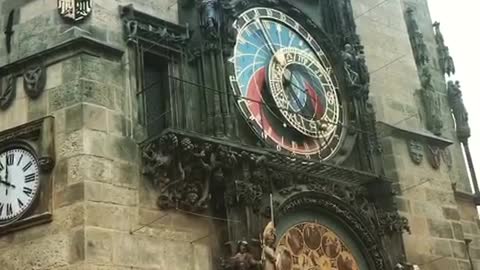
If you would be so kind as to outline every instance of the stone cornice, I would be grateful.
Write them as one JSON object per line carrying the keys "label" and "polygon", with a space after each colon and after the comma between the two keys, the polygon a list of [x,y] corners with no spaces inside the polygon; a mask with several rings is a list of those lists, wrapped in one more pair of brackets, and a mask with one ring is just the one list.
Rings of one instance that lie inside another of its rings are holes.
{"label": "stone cornice", "polygon": [[36,52],[0,67],[0,75],[15,73],[22,70],[26,67],[40,59],[44,59],[48,67],[51,61],[55,62],[59,59],[53,60],[52,56],[67,52],[70,54],[76,54],[81,51],[92,54],[105,54],[119,58],[123,55],[124,49],[115,46],[99,40],[91,36],[89,32],[74,26],[64,32],[62,41],[40,52]]}
{"label": "stone cornice", "polygon": [[389,136],[398,137],[408,139],[412,139],[423,142],[429,145],[437,146],[441,148],[445,148],[454,143],[452,140],[443,137],[437,136],[425,130],[417,129],[410,129],[405,127],[395,126],[386,122],[378,121],[377,124],[378,131],[386,137]]}

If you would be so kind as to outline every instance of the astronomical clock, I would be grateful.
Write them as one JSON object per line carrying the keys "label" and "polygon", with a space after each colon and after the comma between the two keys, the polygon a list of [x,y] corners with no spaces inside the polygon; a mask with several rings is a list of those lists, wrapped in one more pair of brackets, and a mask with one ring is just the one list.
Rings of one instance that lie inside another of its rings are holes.
{"label": "astronomical clock", "polygon": [[322,47],[315,36],[293,18],[281,11],[273,8],[257,7],[244,11],[232,25],[237,32],[236,41],[230,61],[234,71],[229,79],[240,110],[258,137],[278,151],[289,153],[310,159],[328,160],[335,156],[341,147],[346,135],[345,124],[347,120],[347,113],[343,93],[336,74],[337,72],[331,61],[331,57]]}

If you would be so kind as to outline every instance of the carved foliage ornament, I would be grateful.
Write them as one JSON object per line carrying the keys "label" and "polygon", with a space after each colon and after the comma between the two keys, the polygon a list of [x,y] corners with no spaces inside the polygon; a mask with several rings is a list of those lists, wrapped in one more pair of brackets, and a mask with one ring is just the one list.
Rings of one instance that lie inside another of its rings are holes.
{"label": "carved foliage ornament", "polygon": [[57,0],[57,8],[59,13],[63,18],[74,21],[79,21],[87,17],[91,13],[92,9],[92,0]]}
{"label": "carved foliage ornament", "polygon": [[399,215],[398,212],[381,212],[378,214],[378,218],[380,225],[380,233],[382,234],[386,234],[390,235],[394,233],[401,233],[405,231],[410,233],[410,227],[408,223],[408,219]]}
{"label": "carved foliage ornament", "polygon": [[414,140],[409,140],[408,142],[408,146],[409,152],[411,159],[415,164],[419,165],[423,161],[424,153],[424,147],[422,143],[418,141]]}
{"label": "carved foliage ornament", "polygon": [[39,97],[42,93],[46,85],[46,69],[43,64],[39,64],[31,67],[26,70],[23,75],[23,79],[24,87],[26,93],[30,98],[35,99]]}
{"label": "carved foliage ornament", "polygon": [[0,108],[1,110],[5,110],[10,106],[14,99],[16,94],[16,77],[13,75],[8,75],[4,77],[0,77]]}

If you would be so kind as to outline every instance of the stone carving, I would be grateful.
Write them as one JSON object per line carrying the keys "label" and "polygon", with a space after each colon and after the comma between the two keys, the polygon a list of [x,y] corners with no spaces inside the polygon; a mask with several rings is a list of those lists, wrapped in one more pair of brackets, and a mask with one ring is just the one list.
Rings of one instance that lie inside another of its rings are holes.
{"label": "stone carving", "polygon": [[91,13],[92,9],[92,0],[57,0],[57,8],[59,13],[63,18],[75,21],[79,21],[87,17]]}
{"label": "stone carving", "polygon": [[234,270],[256,270],[261,264],[261,262],[255,259],[253,255],[251,254],[249,249],[249,245],[247,241],[239,241],[237,245],[237,249],[236,254],[229,259],[226,265],[223,265],[223,269]]}
{"label": "stone carving", "polygon": [[276,230],[272,221],[266,225],[263,233],[262,246],[262,270],[287,270],[292,269],[292,258],[291,254],[289,250],[283,247],[279,247],[278,250],[275,250],[276,234]]}
{"label": "stone carving", "polygon": [[421,164],[422,161],[424,156],[424,147],[422,143],[418,141],[414,140],[409,140],[408,142],[408,146],[409,152],[411,159],[414,163],[418,165]]}
{"label": "stone carving", "polygon": [[143,173],[148,176],[153,180],[155,186],[159,189],[160,195],[158,199],[158,204],[160,208],[168,208],[177,207],[188,210],[195,211],[206,209],[209,198],[209,187],[211,174],[217,168],[215,154],[211,152],[211,145],[193,145],[190,139],[186,138],[179,141],[178,137],[173,134],[169,134],[160,138],[158,141],[147,145],[144,149],[143,154],[144,162],[144,169]]}
{"label": "stone carving", "polygon": [[219,38],[221,24],[220,5],[219,0],[200,0],[200,5],[199,9],[200,17],[200,26],[207,40],[214,40]]}
{"label": "stone carving", "polygon": [[429,53],[426,44],[425,44],[422,32],[420,31],[414,15],[414,10],[410,7],[406,9],[407,19],[407,25],[408,29],[412,48],[417,65],[422,66],[428,64],[429,60]]}
{"label": "stone carving", "polygon": [[10,106],[14,99],[16,94],[16,77],[13,75],[7,75],[7,76],[0,78],[0,108],[1,110],[5,110]]}
{"label": "stone carving", "polygon": [[257,185],[243,181],[237,181],[239,180],[235,181],[236,199],[236,203],[248,206],[254,207],[256,211],[260,205],[261,200],[264,193],[263,194],[262,188],[258,185]]}
{"label": "stone carving", "polygon": [[439,57],[439,65],[441,70],[443,74],[448,74],[446,75],[450,76],[455,73],[455,67],[453,59],[450,55],[449,50],[449,49],[445,44],[444,40],[443,35],[440,30],[440,23],[436,21],[433,25],[434,28],[435,38],[437,45],[437,50]]}
{"label": "stone carving", "polygon": [[449,80],[448,84],[448,88],[447,93],[449,105],[455,119],[455,123],[457,136],[461,142],[466,141],[471,135],[468,119],[468,114],[465,106],[463,101],[462,94],[459,81],[454,82]]}
{"label": "stone carving", "polygon": [[450,149],[446,148],[441,150],[441,154],[443,162],[447,165],[448,169],[451,170],[453,163],[452,155]]}
{"label": "stone carving", "polygon": [[442,117],[442,112],[441,107],[440,98],[438,94],[435,90],[432,83],[432,76],[429,69],[426,65],[422,70],[421,78],[421,83],[422,89],[420,90],[422,101],[425,109],[427,129],[436,135],[441,135],[443,126]]}
{"label": "stone carving", "polygon": [[436,170],[440,168],[441,162],[441,148],[437,146],[428,145],[427,148],[427,158],[431,166]]}
{"label": "stone carving", "polygon": [[359,45],[355,46],[347,43],[344,47],[342,54],[344,69],[348,85],[352,95],[365,101],[368,97],[368,90],[370,79],[367,66],[366,65],[365,56],[363,52],[363,48]]}
{"label": "stone carving", "polygon": [[140,11],[136,10],[132,4],[120,7],[120,17],[123,19],[125,38],[129,43],[137,43],[138,39],[144,41],[142,42],[166,44],[173,47],[184,47],[190,39],[190,30],[186,27],[168,22],[158,18],[152,17]]}
{"label": "stone carving", "polygon": [[30,98],[35,99],[39,97],[42,93],[46,85],[46,69],[43,64],[39,64],[31,67],[26,70],[23,75],[23,79],[24,89],[26,93]]}
{"label": "stone carving", "polygon": [[385,234],[390,235],[394,233],[401,233],[405,231],[406,232],[411,233],[408,221],[408,219],[399,215],[398,212],[394,211],[396,212],[382,212],[378,214],[378,218],[380,225],[381,234]]}

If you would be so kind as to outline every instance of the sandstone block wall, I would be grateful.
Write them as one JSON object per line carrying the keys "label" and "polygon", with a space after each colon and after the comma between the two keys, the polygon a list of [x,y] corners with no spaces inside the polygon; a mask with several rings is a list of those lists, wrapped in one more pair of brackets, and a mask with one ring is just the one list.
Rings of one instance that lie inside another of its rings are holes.
{"label": "sandstone block wall", "polygon": [[[88,269],[174,269],[191,270],[210,269],[212,262],[209,247],[213,230],[209,220],[178,213],[174,211],[163,212],[158,210],[156,203],[157,194],[151,184],[141,177],[139,150],[133,131],[136,124],[135,98],[129,86],[129,59],[123,39],[123,32],[118,6],[134,3],[136,8],[174,22],[178,18],[176,1],[133,1],[95,0],[91,17],[76,24],[64,22],[56,11],[56,0],[1,0],[0,5],[0,29],[4,28],[6,15],[13,8],[19,9],[19,18],[12,43],[12,52],[8,56],[5,47],[0,45],[0,67],[38,53],[79,36],[84,36],[125,51],[122,56],[100,51],[93,52],[68,47],[58,51],[47,59],[47,88],[39,99],[31,100],[24,94],[22,77],[17,77],[17,96],[10,109],[0,112],[0,130],[7,129],[47,115],[53,115],[55,119],[56,166],[52,174],[54,184],[53,205],[53,222],[37,226],[0,237],[0,268],[5,270]],[[158,221],[144,228],[140,228],[163,216]]]}
{"label": "sandstone block wall", "polygon": [[[451,183],[457,183],[458,191],[471,192],[460,147],[456,140],[451,116],[445,112],[443,136],[457,142],[450,147],[453,155],[453,165],[450,171],[444,163],[439,170],[434,170],[424,156],[423,162],[416,166],[409,157],[407,140],[379,133],[384,149],[384,163],[387,176],[398,185],[397,205],[403,215],[409,218],[412,234],[404,234],[404,242],[408,261],[420,265],[421,269],[441,270],[471,269],[466,249],[465,239],[472,239],[470,246],[470,255],[476,268],[480,263],[478,255],[478,215],[471,200],[455,196]],[[405,1],[398,0],[388,1],[373,8],[379,1],[353,1],[358,30],[365,48],[367,61],[371,74],[371,99],[377,112],[377,120],[408,129],[425,129],[422,105],[416,90],[421,88],[404,18],[404,12],[407,6],[412,6],[416,9],[417,19],[434,62],[438,60],[428,7],[425,0]],[[444,111],[449,110],[445,95],[446,91],[438,66],[434,64],[434,78],[436,89],[442,93]]]}

